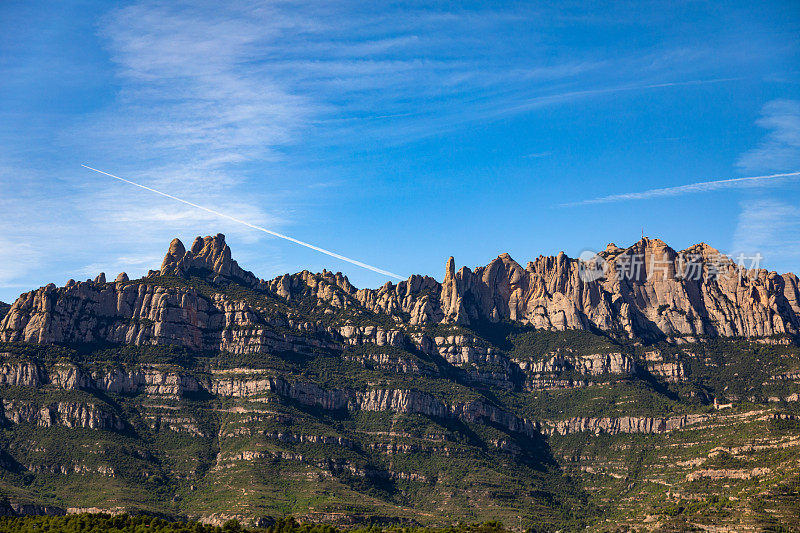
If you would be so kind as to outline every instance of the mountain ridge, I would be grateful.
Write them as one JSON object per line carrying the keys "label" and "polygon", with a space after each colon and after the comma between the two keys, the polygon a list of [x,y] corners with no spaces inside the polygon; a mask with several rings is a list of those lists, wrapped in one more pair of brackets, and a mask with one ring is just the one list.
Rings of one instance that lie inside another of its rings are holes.
{"label": "mountain ridge", "polygon": [[[800,350],[795,339],[794,277],[745,271],[704,244],[686,249],[700,258],[700,279],[683,267],[687,259],[657,240],[646,239],[626,249],[613,245],[583,262],[563,255],[537,258],[524,268],[506,254],[475,270],[447,261],[443,282],[421,275],[374,289],[356,289],[341,273],[305,271],[264,281],[237,265],[223,235],[196,238],[189,248],[173,239],[160,269],[132,281],[124,272],[110,282],[103,273],[90,281],[47,286],[21,295],[0,324],[0,513],[62,513],[88,508],[150,513],[220,524],[233,517],[252,525],[292,514],[314,522],[447,525],[478,520],[502,520],[517,531],[608,531],[609,522],[632,529],[681,530],[694,526],[752,532],[783,523],[798,525],[791,493],[800,475]],[[632,267],[663,257],[660,280]],[[675,331],[675,324],[693,326],[686,335]]]}
{"label": "mountain ridge", "polygon": [[[235,283],[290,303],[297,293],[312,292],[319,309],[360,306],[363,312],[388,317],[390,324],[404,328],[438,324],[473,324],[508,320],[547,330],[599,330],[620,337],[689,342],[708,336],[760,338],[797,337],[800,331],[800,283],[796,275],[743,268],[703,242],[678,253],[658,239],[645,238],[623,250],[612,243],[592,260],[604,263],[602,271],[593,263],[567,257],[562,251],[556,256],[540,256],[524,268],[505,253],[483,267],[456,269],[454,258],[448,258],[442,283],[429,276],[414,275],[396,284],[389,282],[377,289],[356,289],[342,273],[304,271],[264,280],[238,266],[223,235],[197,237],[188,251],[178,238],[172,241],[159,271],[154,269],[134,284],[155,286],[157,279],[171,276],[184,279],[195,276],[213,283]],[[52,342],[132,341],[149,334],[133,322],[144,319],[163,326],[162,316],[172,316],[152,306],[154,298],[142,298],[124,272],[108,284],[103,273],[92,282],[69,281],[62,289],[52,284],[19,296],[0,323],[0,340]],[[75,314],[60,301],[103,302],[91,311],[107,321],[128,320],[130,328],[112,327],[88,337],[74,321]],[[195,316],[209,312],[231,315],[239,326],[256,325],[248,311],[226,310],[223,302],[199,299],[193,306],[194,319],[175,317],[178,330],[205,328]],[[686,257],[694,257],[693,278],[680,277],[688,271]],[[193,339],[186,338],[184,345],[198,347],[195,330]],[[183,301],[168,305],[182,307]]]}

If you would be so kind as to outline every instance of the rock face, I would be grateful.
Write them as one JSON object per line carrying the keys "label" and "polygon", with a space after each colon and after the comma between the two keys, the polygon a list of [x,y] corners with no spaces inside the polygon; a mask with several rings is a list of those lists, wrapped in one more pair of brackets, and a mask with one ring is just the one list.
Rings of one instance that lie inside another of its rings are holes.
{"label": "rock face", "polygon": [[59,402],[41,406],[37,404],[17,401],[2,399],[3,418],[15,423],[26,423],[46,427],[57,425],[73,428],[82,428],[112,430],[120,430],[124,428],[121,421],[115,414],[106,412],[95,405],[70,402]]}
{"label": "rock face", "polygon": [[[330,329],[323,319],[294,325],[291,309],[257,308],[247,301],[219,294],[203,296],[192,287],[170,288],[159,285],[162,276],[199,276],[217,284],[236,284],[287,303],[311,301],[315,312],[333,314],[343,309],[386,316],[397,325],[393,331],[372,328],[369,333],[347,324],[331,329],[331,335],[351,343],[403,344],[407,339],[402,330],[422,325],[451,324],[468,325],[509,320],[547,330],[598,329],[622,337],[664,338],[683,343],[704,336],[774,337],[780,335],[796,336],[800,330],[800,284],[796,275],[743,269],[703,243],[677,253],[659,240],[645,238],[625,250],[610,244],[599,256],[607,266],[604,275],[589,282],[580,276],[587,264],[562,254],[538,258],[523,268],[506,253],[474,271],[464,267],[456,271],[454,258],[448,259],[443,283],[417,274],[395,285],[389,282],[379,289],[356,290],[342,274],[304,272],[264,281],[237,266],[223,235],[195,239],[189,251],[177,238],[171,243],[160,270],[132,283],[124,273],[108,284],[103,273],[93,282],[72,282],[59,289],[52,284],[22,295],[11,307],[0,323],[0,340],[47,343],[108,341],[135,344],[175,344],[194,349],[225,350],[240,353],[298,348],[297,338],[274,332],[277,326],[309,330]],[[447,349],[445,357],[470,359],[487,355]],[[681,368],[665,367],[653,370],[680,380]],[[686,258],[691,257],[695,275],[687,271]],[[417,343],[432,345],[432,338]]]}
{"label": "rock face", "polygon": [[[325,389],[314,383],[293,381],[259,370],[235,369],[213,373],[204,380],[163,366],[123,365],[87,371],[74,364],[60,363],[50,366],[27,361],[5,362],[0,367],[0,385],[38,389],[81,390],[106,394],[131,395],[178,399],[189,393],[201,391],[222,398],[253,399],[272,393],[303,405],[334,411],[340,410],[416,414],[442,419],[455,419],[473,423],[488,423],[532,438],[540,433],[565,435],[578,432],[603,433],[663,433],[705,420],[705,415],[687,415],[663,418],[641,417],[608,417],[602,418],[580,417],[557,421],[535,421],[517,416],[482,399],[446,401],[419,390],[378,388],[366,390],[344,389]],[[3,399],[0,417],[17,424],[24,423],[47,427],[56,425],[116,431],[123,429],[124,424],[116,414],[92,403],[60,402],[41,405],[27,401]],[[586,366],[583,371],[593,375],[609,372],[632,372],[635,367],[633,361],[611,354],[602,358],[594,356],[573,359]],[[558,365],[570,364],[563,358],[555,363],[551,360],[528,370],[539,372],[558,371]]]}
{"label": "rock face", "polygon": [[225,279],[236,279],[257,285],[258,281],[252,273],[241,269],[236,261],[232,259],[231,251],[225,241],[225,236],[220,233],[215,236],[197,237],[188,252],[179,239],[174,239],[171,243],[160,270],[161,275],[172,275],[183,276],[196,272],[206,275],[211,272],[214,280]]}
{"label": "rock face", "polygon": [[511,320],[551,330],[596,328],[629,336],[680,338],[692,339],[698,336],[727,336],[764,337],[784,334],[795,335],[800,331],[800,292],[797,275],[742,269],[710,246],[701,243],[677,253],[660,240],[645,238],[624,250],[611,245],[600,255],[607,265],[604,276],[592,281],[581,279],[582,262],[561,253],[554,257],[540,257],[523,268],[507,254],[503,254],[486,266],[473,270],[463,267],[456,272],[453,257],[447,261],[445,276],[439,290],[414,290],[423,281],[412,278],[395,286],[388,284],[377,291],[359,291],[357,298],[366,306],[388,313],[402,311],[411,314],[411,323],[441,322],[463,324],[485,321]]}
{"label": "rock face", "polygon": [[679,429],[687,426],[705,421],[709,416],[699,414],[660,418],[644,417],[632,417],[628,416],[615,418],[605,417],[600,418],[584,417],[576,417],[568,420],[556,421],[548,421],[543,424],[542,430],[544,434],[551,435],[555,434],[564,435],[581,432],[589,432],[597,434],[642,433],[662,433]]}

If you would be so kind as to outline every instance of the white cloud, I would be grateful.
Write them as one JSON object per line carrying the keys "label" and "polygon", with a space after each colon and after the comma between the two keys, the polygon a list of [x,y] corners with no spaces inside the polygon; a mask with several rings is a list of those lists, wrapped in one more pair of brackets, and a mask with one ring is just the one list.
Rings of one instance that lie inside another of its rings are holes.
{"label": "white cloud", "polygon": [[15,288],[19,286],[13,282],[23,276],[34,266],[41,260],[42,254],[32,244],[15,239],[14,240],[4,237],[0,237],[0,287],[7,288]]}
{"label": "white cloud", "polygon": [[609,203],[625,201],[646,200],[656,198],[672,197],[697,193],[702,193],[725,189],[759,187],[784,183],[788,180],[800,179],[800,172],[727,179],[694,183],[679,186],[659,188],[642,191],[610,195],[576,202],[561,204],[562,207]]}
{"label": "white cloud", "polygon": [[773,198],[743,201],[734,236],[732,256],[742,253],[751,256],[761,253],[768,268],[784,271],[797,270],[800,252],[800,207]]}
{"label": "white cloud", "polygon": [[102,272],[106,273],[107,279],[113,280],[119,272],[125,272],[130,276],[135,278],[145,274],[149,269],[158,269],[163,258],[156,255],[143,255],[141,256],[124,256],[108,258],[101,262],[96,262],[86,265],[74,270],[70,274],[76,279],[92,279]]}
{"label": "white cloud", "polygon": [[[327,182],[331,176],[312,176],[300,162],[286,158],[285,152],[305,143],[309,160],[346,157],[363,147],[400,143],[539,108],[630,91],[654,90],[686,84],[717,83],[718,64],[728,61],[739,66],[739,57],[715,46],[695,48],[636,50],[611,46],[601,51],[561,44],[553,27],[604,27],[617,15],[593,14],[603,20],[576,20],[560,8],[491,7],[472,10],[453,5],[376,5],[337,1],[260,3],[144,0],[112,11],[98,21],[99,34],[112,62],[112,95],[99,93],[98,102],[83,102],[92,112],[77,112],[67,118],[75,124],[33,141],[11,130],[6,149],[17,152],[6,183],[0,173],[0,206],[6,215],[0,231],[27,245],[17,255],[29,258],[5,269],[6,283],[23,278],[46,282],[53,272],[144,269],[158,267],[134,262],[133,257],[160,258],[171,237],[223,232],[240,242],[266,244],[259,234],[198,210],[187,209],[79,168],[83,162],[278,231],[292,225],[315,183]],[[49,169],[31,173],[23,158],[32,143],[63,155],[61,160],[44,153]],[[275,264],[293,263],[274,253],[268,260]],[[96,72],[80,72],[83,76],[108,81]],[[348,149],[331,157],[330,146]],[[74,75],[73,66],[53,65]],[[546,157],[546,151],[529,157]]]}
{"label": "white cloud", "polygon": [[773,171],[796,170],[800,167],[800,101],[794,100],[773,100],[764,106],[761,117],[756,123],[761,127],[770,131],[758,147],[743,154],[738,161],[737,165],[746,171]]}
{"label": "white cloud", "polygon": [[160,161],[151,172],[158,185],[182,185],[187,189],[198,184],[215,187],[237,179],[221,171],[234,164],[277,156],[274,149],[292,141],[319,110],[310,98],[300,95],[263,68],[262,61],[269,52],[269,42],[295,23],[269,8],[208,10],[202,4],[186,3],[167,4],[143,2],[113,12],[106,18],[101,33],[106,39],[123,86],[117,105],[93,124],[97,136],[112,142],[121,140],[129,142],[136,158]]}

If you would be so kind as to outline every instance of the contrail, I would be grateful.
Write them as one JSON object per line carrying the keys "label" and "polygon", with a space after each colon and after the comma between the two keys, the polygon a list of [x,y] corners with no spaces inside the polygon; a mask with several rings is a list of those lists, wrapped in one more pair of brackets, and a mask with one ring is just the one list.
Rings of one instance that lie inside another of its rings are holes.
{"label": "contrail", "polygon": [[80,164],[85,168],[160,195],[229,220],[236,222],[251,228],[294,243],[363,268],[388,276],[402,280],[407,279],[402,276],[364,263],[325,249],[253,224],[229,215],[182,199],[177,197],[137,183],[86,165]]}
{"label": "contrail", "polygon": [[785,173],[761,176],[737,178],[703,182],[672,187],[658,188],[640,192],[624,193],[575,202],[563,203],[559,207],[569,207],[634,200],[641,200],[659,197],[667,197],[699,192],[706,192],[719,189],[751,186],[756,185],[761,181],[800,176],[800,172]]}

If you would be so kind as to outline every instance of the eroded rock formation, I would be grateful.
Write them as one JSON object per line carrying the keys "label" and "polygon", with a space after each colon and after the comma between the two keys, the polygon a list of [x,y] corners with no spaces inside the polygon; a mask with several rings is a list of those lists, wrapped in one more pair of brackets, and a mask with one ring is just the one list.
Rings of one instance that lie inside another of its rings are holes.
{"label": "eroded rock formation", "polygon": [[[524,268],[504,253],[484,267],[456,269],[453,258],[448,259],[443,283],[426,276],[413,276],[397,285],[390,282],[378,289],[355,289],[343,274],[302,272],[265,281],[238,267],[222,235],[196,239],[188,251],[178,239],[171,243],[160,270],[152,272],[144,279],[131,282],[122,274],[109,284],[102,273],[95,281],[71,282],[61,289],[52,284],[21,295],[0,323],[0,340],[47,343],[108,341],[135,344],[175,344],[194,349],[214,349],[240,353],[301,348],[291,332],[276,333],[278,327],[305,331],[326,329],[346,341],[398,345],[408,340],[404,330],[439,324],[474,324],[507,320],[551,330],[595,328],[621,336],[693,341],[701,336],[775,337],[781,335],[796,336],[800,330],[800,285],[796,275],[744,269],[703,243],[677,253],[659,240],[645,238],[625,250],[610,244],[599,256],[607,265],[603,276],[587,282],[581,274],[586,264],[562,254],[535,259]],[[218,284],[238,284],[291,305],[295,301],[313,302],[312,316],[302,318],[290,309],[269,308],[221,293],[202,294],[190,285],[174,287],[161,282],[164,276],[200,276]],[[345,309],[357,314],[372,313],[388,317],[396,327],[357,327],[344,318],[341,325],[331,329],[322,318]],[[490,355],[448,350],[445,357],[468,359]],[[664,368],[658,371],[680,378],[680,368]],[[686,257],[694,258],[694,275],[687,275]]]}

